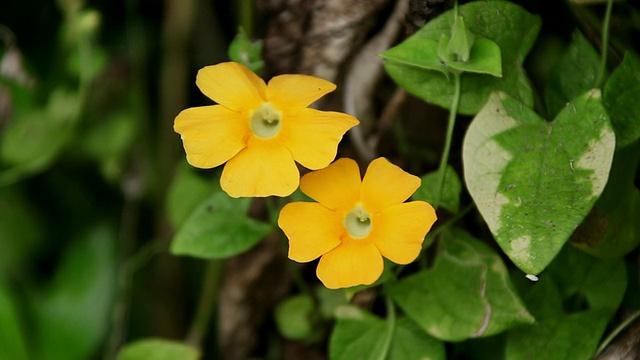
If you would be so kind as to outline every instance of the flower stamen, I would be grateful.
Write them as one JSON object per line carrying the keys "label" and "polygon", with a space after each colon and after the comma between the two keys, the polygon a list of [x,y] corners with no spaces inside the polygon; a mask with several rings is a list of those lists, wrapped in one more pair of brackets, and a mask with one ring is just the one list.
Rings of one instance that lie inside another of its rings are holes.
{"label": "flower stamen", "polygon": [[367,211],[359,205],[358,205],[349,212],[345,217],[343,224],[349,235],[353,238],[357,239],[366,237],[370,233],[372,225],[371,222],[371,217]]}
{"label": "flower stamen", "polygon": [[274,137],[280,131],[282,123],[282,117],[280,112],[268,103],[264,103],[261,107],[253,111],[250,120],[250,127],[254,135],[260,138],[267,139]]}

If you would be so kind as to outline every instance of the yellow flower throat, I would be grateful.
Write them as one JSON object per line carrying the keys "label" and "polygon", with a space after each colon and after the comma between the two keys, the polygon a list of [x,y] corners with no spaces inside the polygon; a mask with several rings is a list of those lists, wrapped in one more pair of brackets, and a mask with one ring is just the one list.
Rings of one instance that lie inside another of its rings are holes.
{"label": "yellow flower throat", "polygon": [[282,117],[280,112],[268,103],[266,103],[252,112],[250,120],[250,127],[254,135],[260,138],[267,139],[274,137],[280,131],[282,124]]}
{"label": "yellow flower throat", "polygon": [[343,224],[349,235],[353,238],[361,238],[365,237],[370,233],[372,225],[371,222],[371,216],[362,206],[358,205],[354,208],[345,216]]}

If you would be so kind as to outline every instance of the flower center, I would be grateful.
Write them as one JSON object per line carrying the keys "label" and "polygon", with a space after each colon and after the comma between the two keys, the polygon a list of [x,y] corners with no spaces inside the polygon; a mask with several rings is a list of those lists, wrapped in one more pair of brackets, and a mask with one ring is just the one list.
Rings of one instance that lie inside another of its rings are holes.
{"label": "flower center", "polygon": [[346,215],[343,223],[349,235],[353,238],[361,238],[365,237],[370,233],[371,229],[371,218],[369,214],[365,209],[358,205],[353,209]]}
{"label": "flower center", "polygon": [[265,139],[274,137],[280,130],[282,122],[282,117],[279,111],[272,107],[269,103],[265,103],[259,108],[253,111],[250,120],[250,127],[253,133],[258,137]]}

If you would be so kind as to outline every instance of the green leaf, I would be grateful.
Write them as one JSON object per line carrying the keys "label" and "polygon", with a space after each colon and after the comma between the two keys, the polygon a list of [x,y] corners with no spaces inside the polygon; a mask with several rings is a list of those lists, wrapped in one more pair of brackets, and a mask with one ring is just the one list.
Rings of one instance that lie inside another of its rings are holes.
{"label": "green leaf", "polygon": [[236,36],[231,43],[228,50],[228,54],[231,60],[242,64],[246,66],[254,72],[259,73],[265,65],[261,57],[262,51],[262,41],[258,41],[252,42],[248,37],[246,33],[242,27],[240,27]]}
{"label": "green leaf", "polygon": [[[533,106],[533,93],[525,72],[521,65],[536,39],[540,26],[540,19],[517,5],[506,1],[478,1],[468,3],[459,7],[459,13],[464,19],[466,27],[476,36],[476,42],[469,59],[476,57],[493,71],[483,71],[497,76],[495,59],[496,49],[501,53],[501,68],[502,78],[491,77],[481,74],[463,74],[459,113],[472,115],[478,112],[487,100],[492,91],[500,90],[520,99],[529,106]],[[429,102],[449,109],[453,97],[454,83],[445,75],[444,64],[438,65],[438,44],[443,34],[449,36],[453,22],[453,11],[449,11],[428,23],[421,29],[402,43],[381,55],[385,58],[385,69],[392,78],[409,92]],[[497,48],[491,46],[487,43],[483,45],[481,39],[489,40],[497,44]],[[483,55],[474,55],[475,50]],[[472,68],[464,68],[465,72]]]}
{"label": "green leaf", "polygon": [[357,307],[350,305],[346,305],[339,308],[338,319],[330,338],[329,349],[329,358],[333,360],[374,359],[379,359],[384,358],[384,353],[383,344],[381,340],[385,337],[386,325],[385,321]]}
{"label": "green leaf", "polygon": [[183,343],[157,338],[147,338],[124,346],[117,356],[116,360],[174,360],[178,359],[183,360],[197,360],[201,358],[198,350]]}
{"label": "green leaf", "polygon": [[35,301],[37,320],[38,359],[58,359],[62,360],[87,359],[97,350],[108,328],[110,311],[115,287],[114,270],[114,245],[117,237],[112,229],[105,227],[98,227],[74,243],[65,255],[48,290]]}
{"label": "green leaf", "polygon": [[174,227],[179,228],[202,202],[202,200],[217,192],[221,191],[218,181],[208,180],[198,175],[197,171],[184,162],[177,170],[168,192],[167,199],[167,214],[170,221]]}
{"label": "green leaf", "polygon": [[449,341],[459,341],[471,338],[494,335],[518,325],[532,323],[534,320],[522,303],[517,294],[504,264],[498,255],[486,245],[480,242],[461,230],[454,230],[444,234],[442,241],[442,251],[436,259],[432,269],[408,277],[390,286],[389,295],[403,310],[414,321],[425,331],[439,339]]}
{"label": "green leaf", "polygon": [[552,360],[562,360],[566,359],[585,360],[591,359],[609,321],[621,302],[626,286],[626,269],[623,261],[609,261],[599,260],[570,247],[566,247],[558,256],[536,284],[528,284],[524,299],[532,313],[536,316],[537,322],[530,326],[515,329],[507,334],[506,359],[513,360],[537,358],[538,354],[545,354],[545,358]]}
{"label": "green leaf", "polygon": [[555,116],[559,112],[570,102],[575,98],[593,87],[600,67],[600,58],[597,52],[582,34],[577,30],[573,36],[573,41],[562,56],[551,70],[545,93],[546,104],[548,112],[551,116]]}
{"label": "green leaf", "polygon": [[387,322],[355,306],[347,305],[340,308],[338,320],[330,338],[329,351],[329,359],[336,360],[371,359],[375,360],[380,359],[395,360],[418,359],[445,360],[444,344],[426,334],[418,328],[407,319],[398,319],[394,325],[392,340],[385,358],[384,343],[387,332]]}
{"label": "green leaf", "polygon": [[309,295],[297,295],[281,301],[276,308],[274,314],[277,327],[281,334],[286,338],[294,340],[302,340],[310,338],[314,334],[314,330],[317,329],[317,321],[314,321],[314,314],[315,306],[313,298]]}
{"label": "green leaf", "polygon": [[221,192],[212,195],[199,206],[184,223],[172,241],[171,252],[176,255],[188,255],[208,259],[224,259],[242,253],[255,245],[273,229],[271,225],[249,218],[247,214],[252,198],[232,198]]}
{"label": "green leaf", "polygon": [[25,339],[20,315],[14,299],[8,288],[0,281],[0,359],[23,360],[29,359],[27,352],[27,347]]}
{"label": "green leaf", "polygon": [[445,360],[446,356],[444,344],[436,339],[427,334],[412,321],[406,317],[397,320],[395,331],[389,352],[388,360],[422,359],[420,360]]}
{"label": "green leaf", "polygon": [[467,187],[479,210],[501,248],[518,267],[528,274],[538,274],[549,264],[590,210],[600,195],[607,181],[615,146],[615,136],[600,100],[600,91],[592,90],[575,99],[573,103],[567,105],[553,122],[546,122],[520,102],[502,93],[494,94],[484,108],[473,120],[464,139],[463,150],[464,173]]}
{"label": "green leaf", "polygon": [[608,182],[602,194],[589,214],[571,237],[571,243],[592,255],[604,258],[618,258],[627,254],[640,244],[640,192],[634,183],[640,157],[640,143],[635,143],[629,146],[619,149],[615,153]]}
{"label": "green leaf", "polygon": [[638,99],[640,99],[640,61],[637,57],[630,53],[626,53],[622,63],[614,71],[605,85],[603,99],[603,103],[609,115],[617,137],[618,146],[623,147],[639,139],[640,137],[640,107],[638,107]]}
{"label": "green leaf", "polygon": [[[444,183],[442,189],[442,194],[439,206],[453,213],[457,213],[459,209],[460,197],[462,185],[459,177],[455,170],[451,167],[447,166],[445,173]],[[420,200],[425,201],[431,204],[435,204],[438,198],[437,190],[438,191],[439,172],[436,170],[421,177],[421,185],[416,191],[412,198],[415,200]]]}
{"label": "green leaf", "polygon": [[502,77],[502,71],[501,54],[500,47],[492,41],[487,39],[480,38],[475,40],[471,53],[469,61],[465,62],[447,62],[446,65],[450,68],[457,70],[461,72],[483,74],[487,74],[496,77]]}

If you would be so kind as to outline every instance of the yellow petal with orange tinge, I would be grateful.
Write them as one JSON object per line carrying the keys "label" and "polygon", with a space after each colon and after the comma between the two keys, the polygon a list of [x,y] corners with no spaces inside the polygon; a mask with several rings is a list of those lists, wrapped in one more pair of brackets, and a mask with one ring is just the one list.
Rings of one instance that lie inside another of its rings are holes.
{"label": "yellow petal with orange tinge", "polygon": [[284,206],[280,213],[278,220],[278,225],[282,229],[289,240],[289,248],[288,257],[293,260],[300,262],[308,262],[317,258],[331,250],[340,244],[340,239],[341,235],[344,231],[342,227],[341,219],[334,211],[330,210],[318,203],[302,202],[293,202]]}
{"label": "yellow petal with orange tinge", "polygon": [[266,100],[266,85],[264,81],[249,69],[239,63],[231,62],[226,62],[201,68],[197,73],[196,84],[202,93],[219,104],[232,110],[239,111],[243,111],[248,114],[251,111],[261,106]]}
{"label": "yellow petal with orange tinge", "polygon": [[174,122],[174,130],[181,135],[188,162],[192,165],[199,168],[210,168],[218,166],[227,161],[243,149],[246,145],[245,139],[250,130],[243,116],[224,107],[217,105],[200,107],[188,108],[179,113]]}
{"label": "yellow petal with orange tinge", "polygon": [[392,206],[384,210],[372,220],[373,226],[368,238],[374,243],[382,255],[393,262],[399,264],[408,264],[417,258],[420,252],[424,238],[437,218],[433,207],[427,203],[422,201],[413,201],[415,202],[404,203]]}
{"label": "yellow petal with orange tinge", "polygon": [[314,170],[323,168],[330,164],[336,156],[338,145],[346,131],[359,123],[357,119],[349,115],[336,112],[328,112],[311,109],[302,109],[299,113],[291,115],[285,112],[283,116],[283,126],[279,135],[282,142],[291,152],[295,160],[305,167]]}
{"label": "yellow petal with orange tinge", "polygon": [[376,281],[381,275],[383,270],[383,259],[376,247],[372,244],[368,243],[358,243],[354,241],[348,241],[340,245],[326,254],[322,256],[319,262],[316,273],[318,277],[328,289],[334,289],[359,285],[369,285]]}
{"label": "yellow petal with orange tinge", "polygon": [[382,158],[377,158],[370,163],[362,182],[361,199],[365,209],[373,214],[377,213],[393,205],[402,203],[410,197],[417,189],[420,185],[421,179],[404,171],[399,167]]}
{"label": "yellow petal with orange tinge", "polygon": [[273,195],[280,196],[287,196],[294,192],[299,184],[299,171],[289,151],[276,141],[256,138],[251,138],[247,146],[234,157],[227,162],[221,175],[221,187],[230,197],[264,197]]}
{"label": "yellow petal with orange tinge", "polygon": [[346,158],[342,158],[337,160],[326,168],[316,171],[308,173],[302,177],[300,184],[301,191],[318,202],[327,207],[334,210],[350,211],[356,204],[359,198],[361,181],[359,169],[357,164],[354,160]]}
{"label": "yellow petal with orange tinge", "polygon": [[296,110],[304,108],[308,106],[326,94],[335,90],[336,85],[326,80],[317,77],[306,75],[281,75],[272,78],[269,82],[266,89],[267,99],[273,104],[281,109]]}

